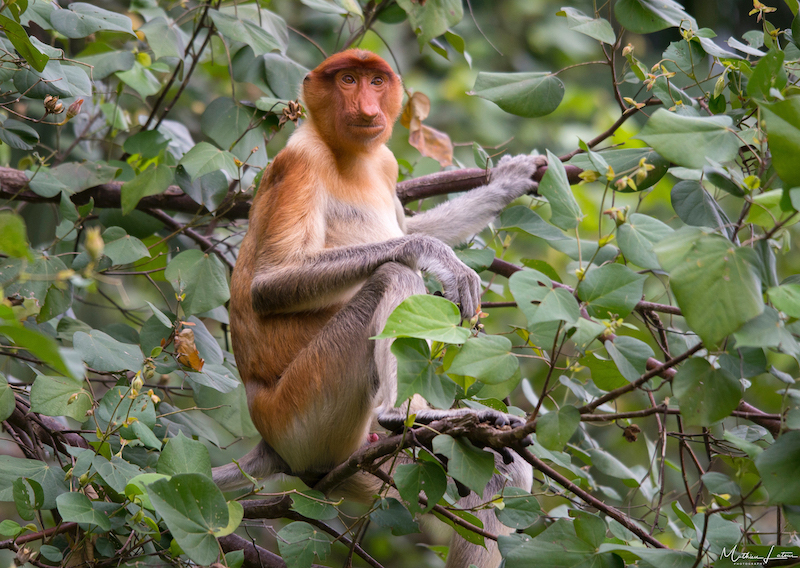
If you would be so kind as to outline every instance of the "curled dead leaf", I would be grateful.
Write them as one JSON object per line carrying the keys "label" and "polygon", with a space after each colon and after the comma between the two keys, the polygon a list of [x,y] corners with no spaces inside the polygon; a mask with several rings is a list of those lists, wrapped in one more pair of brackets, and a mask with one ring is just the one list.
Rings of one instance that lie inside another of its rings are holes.
{"label": "curled dead leaf", "polygon": [[175,336],[175,342],[178,362],[198,372],[202,371],[204,360],[200,356],[195,344],[194,332],[190,329],[183,329]]}
{"label": "curled dead leaf", "polygon": [[453,146],[452,142],[447,134],[423,124],[422,121],[429,115],[431,107],[430,99],[422,93],[416,92],[411,95],[403,110],[400,120],[401,124],[409,129],[409,143],[414,147],[424,156],[432,158],[438,161],[442,167],[453,165]]}

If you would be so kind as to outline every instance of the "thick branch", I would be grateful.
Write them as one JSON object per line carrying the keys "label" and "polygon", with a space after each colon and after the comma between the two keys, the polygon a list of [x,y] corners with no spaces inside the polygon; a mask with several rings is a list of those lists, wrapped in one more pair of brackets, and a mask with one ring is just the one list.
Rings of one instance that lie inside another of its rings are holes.
{"label": "thick branch", "polygon": [[[401,182],[397,186],[397,193],[403,203],[434,196],[470,190],[487,183],[486,170],[471,168],[436,173]],[[50,197],[43,197],[28,189],[28,180],[24,172],[12,168],[0,167],[0,199],[13,200],[34,203],[60,203],[60,194]],[[208,214],[208,210],[194,201],[177,186],[170,186],[164,193],[143,198],[137,205],[137,209],[148,212],[154,209],[159,209],[192,214]],[[93,199],[96,206],[100,208],[120,208],[120,198],[121,182],[109,182],[74,194],[71,198],[76,205],[82,205]],[[222,214],[228,219],[244,219],[248,216],[250,205],[245,196],[241,196]],[[582,170],[574,166],[566,165],[567,174],[571,184],[580,181],[578,175]],[[542,157],[542,165],[533,177],[538,182],[547,169],[546,160]]]}

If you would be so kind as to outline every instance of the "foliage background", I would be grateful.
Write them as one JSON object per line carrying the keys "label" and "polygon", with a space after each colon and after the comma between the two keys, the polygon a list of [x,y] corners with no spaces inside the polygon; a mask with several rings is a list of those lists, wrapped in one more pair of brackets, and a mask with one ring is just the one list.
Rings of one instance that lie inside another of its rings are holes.
{"label": "foliage background", "polygon": [[[102,183],[134,182],[122,191],[122,208],[128,211],[144,193],[159,193],[172,183],[179,159],[188,176],[198,177],[206,165],[238,176],[238,164],[217,149],[227,150],[241,133],[255,106],[260,112],[274,107],[262,97],[294,99],[292,84],[304,71],[283,59],[261,76],[236,39],[239,27],[225,33],[225,22],[214,21],[223,35],[211,39],[196,68],[189,76],[184,66],[164,101],[178,95],[163,124],[172,131],[172,143],[155,134],[137,135],[139,123],[146,122],[177,62],[171,36],[153,24],[138,37],[127,31],[107,31],[126,21],[106,20],[87,35],[81,23],[60,24],[55,31],[44,2],[5,3],[0,14],[12,19],[16,10],[36,49],[57,58],[46,46],[63,49],[68,60],[91,61],[98,80],[90,84],[84,78],[61,94],[65,109],[75,100],[84,98],[80,113],[61,127],[36,122],[44,116],[43,96],[50,93],[37,79],[24,78],[27,57],[22,64],[6,42],[9,55],[2,64],[4,120],[0,132],[4,209],[17,215],[3,217],[3,253],[35,263],[41,250],[64,263],[39,262],[35,271],[18,259],[3,264],[2,284],[7,297],[3,373],[10,386],[0,397],[7,409],[13,394],[46,416],[70,416],[60,423],[93,442],[94,420],[80,427],[90,403],[115,384],[127,392],[139,377],[143,394],[151,388],[158,401],[159,426],[150,402],[133,437],[111,427],[103,438],[111,445],[98,449],[107,458],[120,451],[120,435],[131,440],[119,459],[160,473],[204,472],[207,467],[198,445],[185,446],[195,457],[187,462],[171,458],[158,465],[160,441],[182,429],[209,449],[214,465],[244,454],[254,433],[240,399],[217,391],[230,389],[237,377],[229,353],[225,310],[227,266],[246,225],[222,216],[193,216],[199,205],[175,213],[167,208],[168,201],[139,201],[140,210],[121,215],[118,207],[101,207]],[[457,167],[482,166],[482,158],[473,149],[474,142],[491,154],[548,151],[560,156],[576,149],[578,139],[591,140],[620,117],[606,65],[579,65],[605,59],[599,42],[569,29],[567,19],[556,15],[562,2],[537,1],[470,2],[465,15],[451,30],[463,38],[470,61],[451,46],[446,59],[427,45],[421,51],[409,22],[377,22],[359,44],[395,62],[408,90],[429,96],[432,112],[423,123],[447,134],[456,143],[455,162]],[[656,536],[671,548],[688,551],[675,565],[693,566],[698,538],[713,520],[707,553],[696,557],[709,564],[719,555],[721,546],[739,543],[738,525],[747,527],[749,540],[798,545],[791,519],[798,519],[796,496],[778,500],[786,505],[765,507],[771,493],[758,488],[759,471],[752,460],[774,440],[772,435],[740,417],[688,427],[699,473],[685,451],[674,423],[662,430],[653,416],[634,421],[644,432],[631,444],[621,435],[628,423],[585,427],[575,433],[567,452],[571,455],[571,469],[553,459],[557,469],[607,503],[628,507],[626,515],[654,524],[653,503],[664,503]],[[551,349],[536,338],[540,350],[517,350],[522,385],[511,393],[511,403],[527,412],[576,407],[584,402],[578,385],[620,385],[645,371],[638,359],[628,375],[616,359],[588,367],[578,352],[564,352],[556,361],[559,374],[570,375],[541,408],[536,405],[553,369],[540,357]],[[281,17],[292,30],[278,48],[300,67],[313,68],[323,58],[313,39],[328,54],[358,33],[358,16],[343,26],[342,8],[353,3],[274,1],[260,5]],[[494,103],[466,93],[474,89],[477,72],[556,71],[567,88],[560,106],[549,115],[526,119],[502,111]],[[250,189],[261,166],[274,156],[294,128],[291,122],[275,133],[280,112],[268,117],[233,152],[240,161],[258,144],[240,185],[218,173],[180,185],[198,203],[225,210],[240,193]],[[777,345],[757,345],[761,367],[745,378],[747,402],[771,416],[781,415],[783,428],[797,430],[799,400],[792,384],[798,375],[796,355],[781,353]],[[59,564],[69,544],[75,552],[70,562],[136,557],[132,552],[170,546],[153,539],[133,504],[121,522],[143,548],[120,548],[128,535],[78,539],[77,545],[61,536],[35,561]],[[485,246],[519,266],[525,258],[546,262],[567,285],[576,286],[579,265],[545,240],[522,232],[484,233],[474,248]],[[383,566],[437,565],[436,548],[408,546],[409,541],[431,546],[445,541],[436,533],[398,538],[385,529],[368,530],[362,546]],[[720,41],[749,31],[763,29],[751,2],[716,1],[685,3],[686,12],[696,17],[699,27],[715,29]],[[40,525],[37,530],[53,525],[59,519],[47,513],[32,516],[25,510],[41,508],[35,483],[10,487],[16,477],[53,482],[57,466],[46,474],[14,470],[16,462],[0,461],[5,485],[4,519]],[[670,197],[678,177],[667,175],[645,192],[615,193],[613,206],[652,216],[677,229],[689,223]],[[131,32],[162,14],[177,18],[187,37],[205,8],[205,3],[103,2],[96,6],[130,18]],[[574,200],[584,216],[579,228],[582,239],[595,240],[610,233],[615,223],[601,214],[610,206],[603,184],[573,185]],[[69,481],[96,504],[87,518],[71,513],[89,527],[103,527],[95,516],[104,502],[120,502],[126,483],[114,488],[111,475],[93,474],[104,466],[85,467],[88,478]],[[672,42],[682,42],[676,26],[648,34],[627,33],[616,51],[618,60],[626,43],[648,71]],[[56,176],[41,169],[29,186],[40,197],[79,194],[100,184],[95,207],[78,208],[11,196],[21,188],[17,172],[64,165]],[[441,166],[408,143],[409,131],[398,124],[390,144],[407,179],[439,171]],[[800,271],[800,257],[791,246],[798,234],[791,222],[774,230],[775,286]],[[538,516],[528,534],[564,530],[558,519],[577,507],[556,493],[561,490],[534,486],[546,515]],[[251,521],[246,533],[267,548],[303,564],[312,557],[286,551],[276,533],[293,520]],[[24,322],[25,329],[53,338],[61,347],[74,347],[79,355],[62,354],[67,364],[83,364],[97,372],[90,372],[91,383],[62,378],[70,374],[47,348],[51,343],[25,336],[13,322]],[[491,315],[482,322],[489,333],[508,335],[509,326],[529,327],[525,311],[508,307],[487,308]],[[42,457],[40,452],[24,456],[19,446],[43,447],[35,442],[44,437],[38,430],[25,443],[25,428],[12,419],[4,423],[7,434],[1,452],[10,457]],[[658,345],[664,338],[650,332],[635,312],[625,326],[609,323],[617,334],[646,343],[662,362],[665,358]],[[141,359],[169,337],[176,313],[193,330],[195,343],[185,340],[183,352],[170,341],[154,363],[142,368]],[[739,156],[738,171],[785,191],[793,216],[797,205],[787,191],[800,184],[766,168],[754,171]],[[643,148],[645,142],[630,138],[640,131],[654,108],[631,117],[605,142]],[[638,410],[672,398],[670,409],[678,408],[668,385],[655,391],[652,404],[642,392],[620,400],[616,411]],[[663,274],[650,275],[644,285],[645,299],[665,305],[675,303]],[[773,102],[779,97],[766,93],[745,93],[739,103],[728,85],[723,88],[727,111],[739,121],[735,107],[756,108],[755,99]],[[781,97],[797,96],[793,86],[796,49],[789,34],[779,40],[790,82],[779,89]],[[488,305],[515,299],[503,278],[486,273]],[[709,187],[715,202],[734,222],[746,200]],[[695,365],[697,375],[708,370],[707,360],[718,370],[725,346],[702,352],[686,365]],[[791,30],[792,1],[764,15],[776,29]],[[800,461],[796,449],[785,452],[779,482],[788,482]],[[253,4],[226,5],[224,13],[257,21]],[[647,96],[640,81],[621,84],[622,94],[643,103]],[[639,542],[611,523],[608,545]],[[784,315],[786,333],[792,334],[797,298],[791,297]],[[290,479],[269,482],[267,491],[278,492],[304,486]],[[562,450],[561,433],[539,434],[548,450]],[[349,553],[345,546],[334,546],[326,565],[341,565]],[[618,557],[583,551],[597,565],[618,565]],[[576,2],[569,6],[608,17],[608,7]],[[755,220],[753,236],[775,228],[774,219]],[[679,333],[670,335],[675,356],[693,345],[693,337],[681,346]],[[108,161],[112,168],[93,171],[67,165]],[[104,258],[91,227],[117,228],[103,234]],[[104,429],[114,408],[93,407]],[[346,503],[340,508],[354,517],[365,515],[363,506]],[[728,507],[747,496],[747,507],[710,514],[714,507]],[[219,257],[194,252],[220,240]],[[695,91],[687,90],[693,98],[713,91],[715,78]],[[19,218],[34,254],[20,248]],[[216,407],[222,400],[229,408],[169,414],[179,409]],[[63,69],[77,66],[66,60],[52,78],[75,77]],[[206,142],[202,154],[185,158],[193,143]],[[142,346],[129,360],[118,343]],[[680,317],[664,316],[667,325],[688,329]],[[163,101],[156,105],[149,128],[164,114]],[[199,365],[193,356],[203,356],[204,373],[185,373]],[[545,219],[549,219],[549,206],[530,202]],[[8,39],[17,28],[5,20],[0,21]],[[723,434],[739,425],[748,425],[739,437]],[[597,342],[590,348],[607,359],[611,355]],[[2,526],[4,538],[15,537],[13,525]],[[384,522],[397,530],[401,515]],[[20,271],[44,274],[26,281]],[[176,309],[176,289],[187,294]],[[244,103],[238,107],[219,97],[231,97]],[[597,516],[581,521],[595,529]],[[774,87],[778,65],[766,82]],[[47,121],[63,121],[64,113],[47,117]],[[663,455],[659,441],[671,434]],[[519,347],[525,333],[510,336]],[[700,473],[714,470],[701,486]],[[129,482],[131,472],[113,470]],[[674,81],[681,87],[691,83],[679,76]],[[759,194],[762,188],[747,186],[748,193]],[[769,149],[763,144],[759,150],[768,159]],[[705,393],[712,404],[719,393]],[[677,499],[684,510],[669,507]],[[621,555],[630,564],[636,555]]]}

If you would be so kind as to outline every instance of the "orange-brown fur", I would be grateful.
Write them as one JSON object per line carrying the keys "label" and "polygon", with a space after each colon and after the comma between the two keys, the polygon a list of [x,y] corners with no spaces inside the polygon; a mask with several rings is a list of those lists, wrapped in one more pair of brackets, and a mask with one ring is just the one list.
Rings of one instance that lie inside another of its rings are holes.
{"label": "orange-brown fur", "polygon": [[[322,298],[320,304],[299,313],[258,314],[254,309],[251,292],[253,276],[262,271],[301,262],[321,249],[385,239],[399,234],[378,234],[378,229],[368,229],[377,234],[354,235],[324,208],[350,208],[365,215],[381,215],[397,220],[394,190],[398,164],[384,145],[401,108],[402,83],[381,58],[367,52],[352,50],[331,57],[309,74],[304,84],[303,97],[309,117],[266,171],[250,212],[250,229],[243,240],[231,284],[231,331],[238,368],[247,388],[251,417],[265,441],[277,449],[291,419],[307,412],[309,404],[325,396],[326,383],[318,370],[326,367],[308,360],[298,360],[298,355],[336,312],[346,298]],[[344,458],[360,443],[361,432],[355,429],[353,442],[340,449],[335,459]],[[344,73],[360,78],[356,88],[341,81]],[[280,379],[292,364],[292,385]],[[374,85],[360,79],[381,76],[383,85]]]}

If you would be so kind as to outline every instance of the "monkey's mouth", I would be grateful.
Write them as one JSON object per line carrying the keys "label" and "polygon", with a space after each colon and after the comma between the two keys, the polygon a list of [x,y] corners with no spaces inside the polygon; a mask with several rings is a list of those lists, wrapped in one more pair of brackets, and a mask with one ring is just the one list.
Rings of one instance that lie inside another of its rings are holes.
{"label": "monkey's mouth", "polygon": [[381,124],[352,124],[349,126],[361,129],[370,130],[382,130],[385,126]]}

